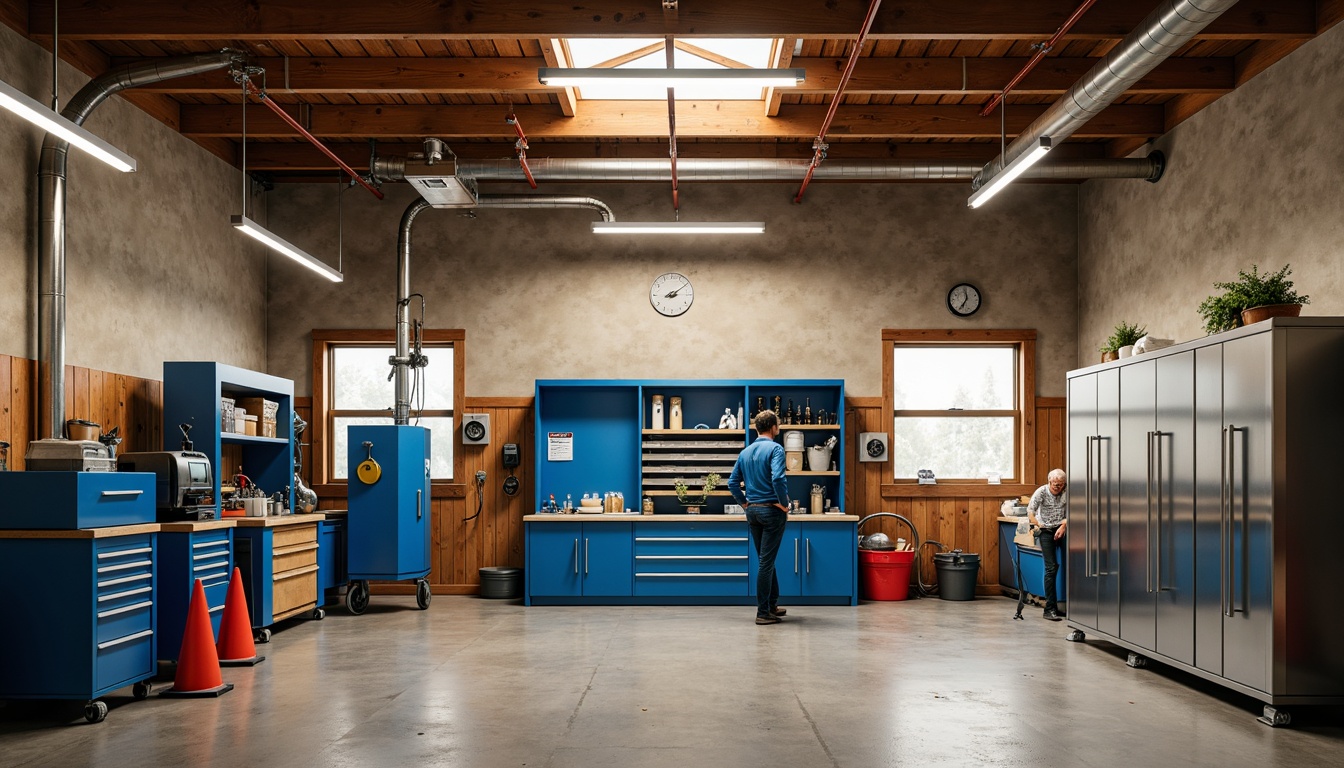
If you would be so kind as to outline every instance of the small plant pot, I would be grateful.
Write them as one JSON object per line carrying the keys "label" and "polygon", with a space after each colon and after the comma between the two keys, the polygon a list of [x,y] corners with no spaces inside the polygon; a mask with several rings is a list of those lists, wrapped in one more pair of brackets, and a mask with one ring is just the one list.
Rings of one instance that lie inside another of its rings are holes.
{"label": "small plant pot", "polygon": [[1133,356],[1134,345],[1126,345],[1119,348],[1117,352],[1119,358],[1124,359]]}
{"label": "small plant pot", "polygon": [[1118,359],[1118,353],[1115,351],[1108,351],[1102,353],[1101,358],[1101,362],[1108,362],[1113,361]]}
{"label": "small plant pot", "polygon": [[1275,317],[1295,317],[1300,316],[1302,308],[1301,304],[1278,304],[1274,305],[1265,305],[1241,310],[1242,325],[1248,325]]}

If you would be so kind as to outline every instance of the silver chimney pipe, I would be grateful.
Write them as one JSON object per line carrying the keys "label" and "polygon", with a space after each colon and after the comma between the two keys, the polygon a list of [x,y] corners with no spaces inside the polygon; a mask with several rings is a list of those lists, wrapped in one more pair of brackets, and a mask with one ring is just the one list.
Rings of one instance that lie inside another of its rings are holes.
{"label": "silver chimney pipe", "polygon": [[[1010,143],[1001,156],[984,166],[972,183],[977,190],[1000,172],[1005,166],[1036,145],[1042,137],[1049,137],[1056,147],[1234,4],[1237,0],[1164,0],[1155,10],[1059,99]],[[1033,179],[1034,166],[1023,175]]]}
{"label": "silver chimney pipe", "polygon": [[[38,345],[40,374],[44,385],[38,388],[39,413],[49,419],[48,438],[63,437],[66,417],[64,374],[66,346],[66,266],[65,262],[66,182],[68,143],[47,133],[41,150],[38,176],[39,184],[38,268],[39,290]],[[224,51],[178,58],[156,63],[124,65],[88,82],[67,104],[60,114],[78,125],[84,122],[92,111],[109,97],[125,89],[169,79],[225,68],[242,57],[237,51]]]}

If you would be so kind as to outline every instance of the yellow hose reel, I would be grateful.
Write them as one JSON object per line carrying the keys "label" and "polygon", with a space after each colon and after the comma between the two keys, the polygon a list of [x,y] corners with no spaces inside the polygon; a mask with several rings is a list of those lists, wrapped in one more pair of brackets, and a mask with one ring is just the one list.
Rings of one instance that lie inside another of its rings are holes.
{"label": "yellow hose reel", "polygon": [[381,468],[377,461],[372,457],[372,452],[373,442],[366,441],[362,443],[367,452],[367,458],[358,465],[356,472],[357,478],[366,485],[370,485],[374,484],[381,478],[382,472]]}

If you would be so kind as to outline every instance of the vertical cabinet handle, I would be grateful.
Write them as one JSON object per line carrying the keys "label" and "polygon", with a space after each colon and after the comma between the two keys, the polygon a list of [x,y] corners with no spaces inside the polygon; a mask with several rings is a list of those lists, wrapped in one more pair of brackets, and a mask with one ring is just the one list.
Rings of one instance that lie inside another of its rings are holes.
{"label": "vertical cabinet handle", "polygon": [[1224,615],[1230,618],[1233,614],[1228,593],[1228,571],[1230,567],[1230,527],[1229,510],[1230,500],[1229,477],[1229,427],[1225,426],[1222,430],[1220,469],[1220,599]]}
{"label": "vertical cabinet handle", "polygon": [[1145,537],[1146,541],[1145,554],[1145,586],[1148,593],[1153,593],[1152,580],[1152,553],[1153,543],[1152,539],[1153,475],[1153,460],[1154,456],[1153,443],[1155,433],[1150,430],[1147,434],[1147,450],[1146,505]]}
{"label": "vertical cabinet handle", "polygon": [[1164,463],[1163,444],[1163,437],[1167,434],[1159,430],[1155,432],[1156,446],[1156,470],[1157,516],[1155,566],[1155,591],[1160,592],[1164,591],[1162,578],[1163,546],[1163,520],[1162,516],[1164,495],[1163,474]]}
{"label": "vertical cabinet handle", "polygon": [[[1106,471],[1104,490],[1105,502],[1105,524],[1101,526],[1098,532],[1097,563],[1097,575],[1117,575],[1111,569],[1110,549],[1112,544],[1111,526],[1112,518],[1110,483],[1110,473]],[[1098,517],[1100,522],[1103,492],[1102,477],[1104,441],[1109,438],[1099,435],[1096,437],[1097,453],[1098,502]],[[1102,545],[1102,532],[1105,532],[1105,546]],[[1105,563],[1105,571],[1102,565],[1103,559]]]}
{"label": "vertical cabinet handle", "polygon": [[799,539],[795,538],[794,541],[795,546],[794,559],[794,573],[798,575],[799,569]]}
{"label": "vertical cabinet handle", "polygon": [[589,574],[589,539],[584,537],[584,567],[583,571],[585,576]]}
{"label": "vertical cabinet handle", "polygon": [[810,537],[804,541],[805,567],[805,573],[810,575]]}
{"label": "vertical cabinet handle", "polygon": [[1096,575],[1093,571],[1092,564],[1092,505],[1091,505],[1093,486],[1092,459],[1092,446],[1093,436],[1089,435],[1085,439],[1085,449],[1086,453],[1085,466],[1085,480],[1084,489],[1085,507],[1084,520],[1085,524],[1084,539],[1084,577],[1092,577]]}
{"label": "vertical cabinet handle", "polygon": [[[1242,467],[1240,498],[1240,529],[1241,549],[1238,555],[1235,549],[1236,537],[1232,535],[1229,548],[1229,557],[1232,575],[1229,579],[1229,616],[1247,611],[1249,603],[1249,511],[1247,481],[1245,470],[1245,448],[1240,459]],[[1229,534],[1236,522],[1238,496],[1236,482],[1238,461],[1235,446],[1237,432],[1243,433],[1243,448],[1246,444],[1248,428],[1229,425],[1228,451],[1229,459]],[[1237,607],[1236,595],[1239,587],[1241,594],[1241,607]]]}
{"label": "vertical cabinet handle", "polygon": [[422,501],[423,489],[417,491],[417,503],[416,507],[417,511],[417,521],[421,521],[423,513],[422,508]]}
{"label": "vertical cabinet handle", "polygon": [[577,576],[580,573],[579,566],[579,540],[577,537],[574,541],[574,571]]}

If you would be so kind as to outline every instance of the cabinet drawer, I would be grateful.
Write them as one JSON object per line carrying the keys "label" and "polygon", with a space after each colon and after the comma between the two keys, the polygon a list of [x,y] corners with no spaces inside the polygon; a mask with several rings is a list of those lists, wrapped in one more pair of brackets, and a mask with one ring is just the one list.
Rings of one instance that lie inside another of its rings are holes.
{"label": "cabinet drawer", "polygon": [[280,617],[289,612],[316,604],[318,567],[313,565],[285,573],[278,573],[273,577],[272,596],[273,605],[272,614],[276,617]]}
{"label": "cabinet drawer", "polygon": [[692,556],[715,557],[746,556],[749,550],[749,540],[747,536],[733,537],[635,536],[634,551],[636,556]]}
{"label": "cabinet drawer", "polygon": [[306,543],[317,543],[317,525],[311,523],[302,525],[281,526],[273,529],[272,547],[276,550],[294,545]]}
{"label": "cabinet drawer", "polygon": [[745,566],[728,568],[718,571],[690,574],[684,573],[658,574],[644,570],[637,565],[634,582],[634,595],[639,596],[695,597],[700,596],[746,596],[748,592],[748,575]]}
{"label": "cabinet drawer", "polygon": [[156,663],[154,659],[154,637],[152,629],[143,629],[125,635],[96,643],[95,691],[105,691],[150,678],[156,672]]}
{"label": "cabinet drawer", "polygon": [[152,535],[120,537],[97,540],[94,559],[95,581],[98,597],[128,589],[133,585],[152,585],[153,581],[155,549]]}
{"label": "cabinet drawer", "polygon": [[315,542],[309,544],[300,544],[283,548],[276,548],[273,553],[273,572],[277,577],[288,571],[307,566],[316,566],[318,546]]}
{"label": "cabinet drawer", "polygon": [[150,596],[143,595],[119,605],[99,605],[96,611],[96,642],[103,643],[153,628],[153,611],[154,603]]}
{"label": "cabinet drawer", "polygon": [[643,537],[655,537],[659,538],[678,537],[741,538],[745,541],[749,536],[749,530],[745,522],[671,522],[665,523],[635,522],[634,533],[636,539]]}
{"label": "cabinet drawer", "polygon": [[635,559],[635,575],[654,573],[660,574],[671,573],[701,574],[715,572],[747,573],[749,566],[748,555],[733,555],[702,556],[688,555],[637,555]]}
{"label": "cabinet drawer", "polygon": [[205,586],[205,593],[207,606],[207,610],[213,617],[224,609],[227,593],[228,584],[226,580],[211,585]]}

